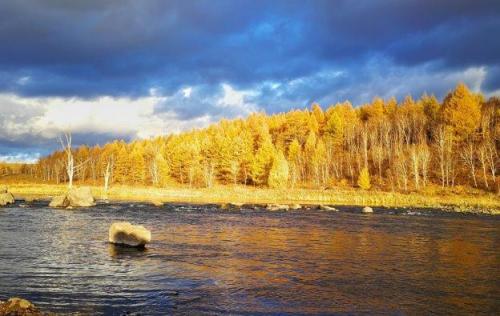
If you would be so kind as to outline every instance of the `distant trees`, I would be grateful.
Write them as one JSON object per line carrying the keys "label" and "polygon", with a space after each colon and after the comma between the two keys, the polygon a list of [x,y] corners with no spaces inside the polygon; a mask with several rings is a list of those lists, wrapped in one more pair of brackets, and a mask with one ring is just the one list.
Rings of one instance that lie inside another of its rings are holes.
{"label": "distant trees", "polygon": [[[73,178],[81,182],[102,183],[107,187],[114,184],[150,185],[159,187],[177,183],[194,187],[210,187],[216,184],[235,184],[276,187],[304,187],[325,188],[341,183],[368,188],[403,191],[420,190],[432,184],[448,187],[467,185],[498,192],[500,184],[498,177],[500,134],[500,99],[495,97],[485,100],[481,95],[471,92],[464,84],[460,84],[440,102],[434,96],[425,94],[419,100],[408,96],[399,103],[394,97],[386,100],[375,97],[372,102],[355,108],[348,102],[331,105],[324,110],[316,103],[311,110],[297,110],[268,116],[262,113],[254,113],[246,119],[224,120],[207,128],[146,140],[140,140],[129,143],[117,141],[102,146],[71,148],[71,139],[65,139],[63,149],[43,158],[34,167],[24,170],[42,181],[71,183]],[[73,156],[73,174],[67,170],[70,165]]]}

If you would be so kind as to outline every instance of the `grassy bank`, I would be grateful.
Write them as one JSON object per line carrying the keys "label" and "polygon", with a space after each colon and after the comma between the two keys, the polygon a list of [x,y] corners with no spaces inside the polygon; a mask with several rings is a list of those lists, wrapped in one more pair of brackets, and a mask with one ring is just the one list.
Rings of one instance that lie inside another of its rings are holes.
{"label": "grassy bank", "polygon": [[[173,202],[202,203],[253,203],[257,204],[274,203],[288,204],[292,203],[367,206],[437,208],[443,208],[449,210],[464,212],[468,211],[495,214],[500,214],[500,196],[493,194],[488,194],[478,191],[471,190],[463,192],[448,190],[434,190],[430,192],[411,193],[407,194],[377,191],[363,191],[358,189],[342,188],[325,190],[305,189],[297,189],[277,190],[239,186],[218,186],[210,189],[181,187],[169,188],[136,187],[124,186],[113,186],[108,193],[108,199],[119,201],[150,201]],[[66,185],[20,183],[8,183],[10,190],[17,198],[30,197],[48,199],[55,195],[63,193],[66,189]],[[104,198],[104,193],[102,187],[90,186],[96,198]]]}

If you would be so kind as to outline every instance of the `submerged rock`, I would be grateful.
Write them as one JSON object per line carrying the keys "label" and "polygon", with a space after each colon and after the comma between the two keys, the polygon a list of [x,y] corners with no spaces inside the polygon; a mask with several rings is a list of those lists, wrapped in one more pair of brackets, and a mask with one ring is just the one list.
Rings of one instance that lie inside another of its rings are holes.
{"label": "submerged rock", "polygon": [[290,206],[289,205],[275,204],[267,204],[266,209],[272,211],[278,211],[289,210],[290,208]]}
{"label": "submerged rock", "polygon": [[319,208],[320,210],[329,211],[338,212],[339,210],[334,207],[333,207],[326,205],[320,205]]}
{"label": "submerged rock", "polygon": [[362,213],[373,213],[373,209],[370,207],[367,206],[362,209]]}
{"label": "submerged rock", "polygon": [[0,302],[0,316],[41,316],[46,315],[41,312],[35,305],[28,301],[24,299],[20,298],[11,298],[5,303]]}
{"label": "submerged rock", "polygon": [[95,200],[91,192],[90,188],[86,187],[82,188],[73,188],[69,190],[65,195],[55,196],[52,200],[49,205],[50,207],[63,208],[88,207],[95,206]]}
{"label": "submerged rock", "polygon": [[147,244],[151,242],[151,232],[142,225],[133,225],[128,222],[116,222],[111,225],[109,231],[109,242],[115,244],[128,246],[135,247],[143,247]]}

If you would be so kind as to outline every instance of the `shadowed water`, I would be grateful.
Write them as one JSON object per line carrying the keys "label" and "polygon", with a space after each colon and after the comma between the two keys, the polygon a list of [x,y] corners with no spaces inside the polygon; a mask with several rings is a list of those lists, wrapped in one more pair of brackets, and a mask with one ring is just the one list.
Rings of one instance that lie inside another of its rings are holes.
{"label": "shadowed water", "polygon": [[[159,208],[143,204],[108,204],[85,210],[52,210],[43,205],[18,205],[0,210],[0,301],[14,295],[27,298],[44,310],[65,314],[76,313],[84,315],[139,313],[143,315],[186,314],[398,314],[498,314],[500,310],[500,220],[490,216],[467,216],[421,211],[375,210],[376,214],[360,214],[356,208],[343,208],[337,213],[308,210],[288,212],[271,212],[260,210],[223,211],[214,206],[169,205]],[[144,225],[152,231],[153,242],[145,251],[117,248],[107,243],[108,228],[112,222],[124,220]]]}

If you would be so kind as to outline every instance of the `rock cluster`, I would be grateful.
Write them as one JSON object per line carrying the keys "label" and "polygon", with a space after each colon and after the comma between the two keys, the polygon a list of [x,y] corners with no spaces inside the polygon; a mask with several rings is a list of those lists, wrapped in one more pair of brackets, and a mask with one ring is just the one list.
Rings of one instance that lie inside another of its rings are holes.
{"label": "rock cluster", "polygon": [[4,206],[8,204],[13,204],[15,201],[14,196],[8,190],[8,188],[9,187],[1,185],[3,186],[0,186],[0,206]]}
{"label": "rock cluster", "polygon": [[147,244],[151,242],[151,232],[141,225],[133,225],[128,222],[115,222],[110,226],[109,233],[109,242],[114,244],[127,246],[134,247],[143,247]]}
{"label": "rock cluster", "polygon": [[52,200],[49,205],[50,207],[61,208],[86,207],[95,206],[95,200],[91,192],[90,188],[82,188],[73,188],[69,190],[65,195],[55,196]]}

